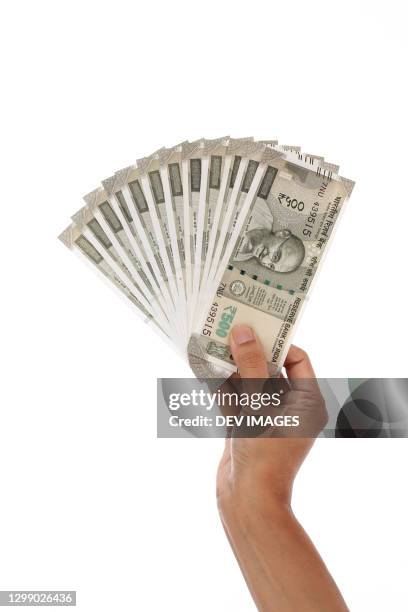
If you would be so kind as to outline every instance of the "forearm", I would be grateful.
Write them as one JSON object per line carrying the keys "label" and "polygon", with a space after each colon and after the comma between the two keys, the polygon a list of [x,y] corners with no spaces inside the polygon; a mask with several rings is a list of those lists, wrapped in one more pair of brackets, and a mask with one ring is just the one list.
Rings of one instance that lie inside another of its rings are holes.
{"label": "forearm", "polygon": [[250,491],[232,495],[220,504],[220,513],[226,533],[255,602],[260,612],[325,612],[346,612],[348,609],[336,585],[311,541],[294,516],[289,506],[281,500],[266,496],[254,503]]}

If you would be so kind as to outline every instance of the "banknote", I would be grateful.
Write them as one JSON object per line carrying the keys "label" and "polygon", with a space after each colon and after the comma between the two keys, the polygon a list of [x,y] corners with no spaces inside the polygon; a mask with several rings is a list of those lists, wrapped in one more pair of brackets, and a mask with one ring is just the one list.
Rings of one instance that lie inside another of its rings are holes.
{"label": "banknote", "polygon": [[[185,281],[185,273],[177,239],[176,221],[174,215],[170,181],[168,176],[163,167],[163,160],[172,154],[172,150],[163,148],[151,155],[138,160],[137,165],[141,187],[145,195],[153,228],[166,275],[170,280],[170,286],[175,304],[177,316],[185,341],[190,331],[186,325],[187,317],[187,311]],[[175,146],[176,152],[179,147]]]}
{"label": "banknote", "polygon": [[231,152],[232,161],[229,167],[229,171],[223,209],[220,221],[220,225],[208,278],[210,284],[216,276],[219,266],[231,237],[231,233],[234,228],[243,204],[246,199],[251,186],[252,181],[258,169],[260,161],[265,153],[269,148],[265,145],[261,143],[248,141],[239,143],[235,142],[228,147],[227,156],[229,157]]}
{"label": "banknote", "polygon": [[[186,143],[182,150],[182,166],[183,188],[185,195],[184,203],[185,207],[185,225],[184,232],[186,257],[188,257],[188,265],[190,272],[189,315],[190,313],[189,328],[191,330],[195,309],[198,299],[199,279],[197,275],[198,266],[201,266],[201,254],[198,260],[198,250],[201,250],[202,240],[197,240],[197,231],[201,188],[204,184],[208,175],[208,162],[203,165],[201,156],[201,152],[204,146],[204,139],[200,139],[192,142]],[[203,189],[201,197],[203,197],[204,189]]]}
{"label": "banknote", "polygon": [[[211,151],[215,149],[224,139],[218,139],[211,141],[202,139],[194,143],[185,142],[174,148],[162,150],[158,156],[162,181],[165,193],[167,220],[175,265],[181,267],[184,284],[184,292],[188,314],[188,321],[191,322],[194,311],[194,303],[197,299],[202,266],[205,259],[205,227],[208,211],[208,205],[205,196],[207,190],[208,160]],[[192,326],[189,325],[189,334]]]}
{"label": "banknote", "polygon": [[[208,237],[207,230],[208,218],[210,214],[210,205],[215,190],[210,187],[211,182],[215,177],[211,172],[211,162],[218,159],[225,150],[227,138],[211,139],[201,139],[199,148],[190,160],[190,196],[192,204],[191,215],[193,220],[194,244],[193,264],[192,297],[191,307],[195,317],[200,305],[202,277],[207,256]],[[212,155],[215,151],[220,155]],[[212,169],[214,173],[214,163]]]}
{"label": "banknote", "polygon": [[182,143],[174,147],[162,149],[158,152],[157,157],[158,166],[156,163],[155,168],[159,170],[165,204],[166,216],[168,229],[173,257],[174,266],[179,279],[180,285],[179,292],[187,295],[186,264],[184,238],[184,212],[183,187],[181,171],[181,166],[182,150],[186,143]]}
{"label": "banknote", "polygon": [[179,297],[176,282],[171,267],[168,254],[153,201],[153,197],[148,188],[146,194],[142,184],[142,177],[145,177],[143,170],[134,165],[115,173],[116,179],[109,197],[110,201],[123,199],[129,211],[135,229],[143,247],[143,251],[152,271],[160,286],[160,290],[167,305],[167,311],[173,322],[175,334],[179,339],[179,344],[185,346],[186,331],[185,324],[181,319],[179,309]]}
{"label": "banknote", "polygon": [[200,287],[200,291],[207,285],[210,271],[210,268],[214,258],[214,249],[220,237],[220,227],[223,216],[225,200],[225,195],[230,173],[232,158],[231,153],[233,149],[246,142],[252,142],[254,138],[247,138],[235,139],[227,138],[218,147],[211,152],[206,208],[204,231],[203,258],[204,262]]}
{"label": "banknote", "polygon": [[279,144],[276,139],[255,140],[251,137],[239,138],[226,137],[185,141],[173,147],[164,147],[104,179],[99,187],[84,197],[85,205],[71,217],[74,222],[61,236],[62,241],[116,290],[149,325],[186,358],[196,375],[203,378],[225,378],[236,369],[229,347],[229,336],[232,326],[238,323],[252,325],[264,347],[271,375],[280,371],[295,330],[354,183],[340,176],[339,166],[326,160],[323,156],[303,152],[300,146]]}
{"label": "banknote", "polygon": [[[166,315],[161,309],[157,301],[146,284],[141,270],[140,274],[135,262],[127,255],[119,241],[118,237],[121,232],[106,200],[103,190],[99,189],[84,197],[91,203],[75,213],[72,218],[77,228],[83,235],[89,243],[93,245],[104,259],[116,272],[131,292],[137,296],[144,309],[149,313],[168,336],[172,336],[172,329]],[[105,220],[104,215],[109,216],[109,223]],[[100,211],[102,205],[104,214]]]}
{"label": "banknote", "polygon": [[[258,148],[258,157],[260,149],[262,155],[263,148],[259,149],[260,146],[266,144],[275,150],[283,153],[283,157],[288,161],[309,168],[314,168],[320,175],[330,177],[333,172],[337,172],[339,167],[333,164],[326,162],[323,157],[314,155],[304,154],[300,153],[300,147],[295,146],[279,145],[274,142],[264,141],[257,141],[254,146],[252,157]],[[223,213],[222,218],[223,222],[221,223],[217,238],[218,245],[217,250],[212,262],[209,278],[210,282],[215,277],[221,264],[222,255],[227,247],[231,242],[231,235],[240,213],[240,207],[243,201],[243,193],[237,200],[233,198],[232,204],[226,207]],[[237,163],[241,162],[242,158],[251,153],[244,149],[238,149],[234,157],[234,164],[238,168]],[[232,173],[231,184],[235,179]],[[251,180],[249,175],[246,180]],[[229,203],[229,197],[225,200]]]}
{"label": "banknote", "polygon": [[128,284],[124,280],[123,272],[115,264],[111,266],[113,260],[109,263],[107,259],[103,256],[102,249],[88,239],[74,222],[62,232],[59,237],[62,243],[77,255],[102,280],[127,304],[140,320],[149,325],[158,336],[166,343],[174,348],[174,345],[168,336],[160,327],[144,304],[144,300],[140,300],[137,296],[138,292],[137,289],[130,291]]}
{"label": "banknote", "polygon": [[[184,158],[189,160],[189,168],[190,172],[189,181],[190,190],[188,202],[184,201],[188,221],[186,225],[190,227],[189,243],[191,247],[192,273],[192,286],[188,293],[188,301],[191,312],[197,315],[196,306],[201,307],[201,296],[203,289],[207,282],[211,266],[215,269],[218,262],[219,252],[214,255],[214,244],[219,243],[221,222],[224,217],[225,207],[227,201],[224,197],[226,183],[230,169],[231,156],[226,156],[227,150],[230,154],[243,144],[253,142],[253,138],[232,139],[226,137],[212,140],[202,139],[193,143],[185,143]],[[277,141],[265,141],[272,146],[277,146]],[[290,147],[291,151],[299,152],[300,148]],[[223,172],[225,159],[227,171]],[[200,294],[200,301],[197,306],[197,299]],[[232,178],[230,188],[234,184]],[[259,149],[259,142],[255,145]],[[228,212],[233,210],[233,205]]]}
{"label": "banknote", "polygon": [[353,182],[342,178],[331,171],[324,172],[314,167],[309,168],[306,163],[289,161],[282,152],[267,148],[261,155],[261,159],[248,158],[245,174],[240,180],[239,193],[234,201],[240,201],[238,217],[234,220],[228,244],[221,258],[222,264],[214,279],[206,316],[199,322],[189,342],[189,360],[194,370],[202,377],[220,376],[235,370],[228,342],[231,326],[241,322],[251,325],[259,336],[267,356],[271,374],[276,374],[282,366],[297,321],[338,219],[353,188]]}
{"label": "banknote", "polygon": [[133,252],[134,256],[140,263],[149,282],[165,312],[171,313],[173,304],[166,284],[163,280],[163,276],[153,253],[149,250],[150,244],[139,216],[137,212],[135,213],[132,206],[128,204],[121,189],[123,181],[122,177],[127,174],[128,169],[125,169],[102,181],[103,188],[106,193],[109,204],[114,211],[122,226],[123,230],[127,237],[130,248]]}
{"label": "banknote", "polygon": [[154,299],[152,297],[153,287],[141,263],[142,260],[136,256],[131,246],[123,225],[119,217],[110,204],[108,200],[106,190],[99,188],[87,194],[83,199],[87,204],[72,216],[72,220],[78,224],[86,224],[103,246],[109,250],[117,262],[122,265],[131,278],[138,284],[142,292],[150,299]]}

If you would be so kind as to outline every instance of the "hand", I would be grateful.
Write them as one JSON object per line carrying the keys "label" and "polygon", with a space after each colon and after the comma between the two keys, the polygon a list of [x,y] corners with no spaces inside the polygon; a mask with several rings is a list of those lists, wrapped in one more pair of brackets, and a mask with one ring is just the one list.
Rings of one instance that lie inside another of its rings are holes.
{"label": "hand", "polygon": [[[284,394],[281,409],[284,414],[298,414],[303,422],[300,432],[278,432],[284,437],[276,437],[276,429],[259,437],[248,438],[233,436],[227,439],[217,475],[217,496],[220,515],[226,533],[257,606],[263,612],[345,612],[347,608],[341,595],[314,546],[294,516],[291,507],[291,496],[294,479],[316,436],[328,420],[325,407],[308,355],[299,348],[292,346],[284,364],[291,389]],[[268,377],[267,364],[259,341],[249,327],[241,325],[232,330],[230,345],[245,390],[250,393],[258,391]],[[237,407],[228,407],[233,413]],[[236,376],[229,383],[234,384]],[[302,437],[303,430],[308,437]]]}
{"label": "hand", "polygon": [[[298,416],[300,420],[299,427],[276,427],[265,430],[257,437],[243,437],[242,429],[238,428],[226,442],[225,449],[218,473],[218,499],[222,505],[224,496],[239,493],[240,488],[251,488],[253,500],[259,491],[258,483],[262,481],[267,488],[269,494],[273,495],[283,503],[290,504],[292,485],[297,472],[319,433],[327,422],[327,414],[324,401],[317,383],[313,369],[307,354],[299,348],[292,346],[289,351],[284,365],[291,387],[281,384],[288,389],[282,396],[279,408],[273,410],[274,414],[289,416]],[[251,329],[245,326],[236,326],[231,335],[230,344],[234,359],[239,369],[240,389],[250,395],[261,393],[268,377],[266,360],[261,346]],[[239,407],[230,404],[222,407],[223,412],[237,416],[240,412]],[[238,385],[235,375],[223,387],[223,391],[236,390]],[[250,408],[241,412],[252,413]]]}

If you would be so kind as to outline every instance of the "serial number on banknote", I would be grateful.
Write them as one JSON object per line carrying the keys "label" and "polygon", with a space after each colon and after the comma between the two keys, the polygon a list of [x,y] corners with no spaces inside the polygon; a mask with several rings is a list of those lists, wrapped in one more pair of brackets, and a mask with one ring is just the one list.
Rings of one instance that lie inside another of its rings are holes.
{"label": "serial number on banknote", "polygon": [[[237,307],[227,306],[224,309],[219,318],[215,332],[217,336],[224,338],[228,336],[235,316],[237,311]],[[210,307],[208,314],[206,318],[202,332],[206,336],[210,336],[214,330],[214,325],[216,321],[219,304],[215,301]]]}

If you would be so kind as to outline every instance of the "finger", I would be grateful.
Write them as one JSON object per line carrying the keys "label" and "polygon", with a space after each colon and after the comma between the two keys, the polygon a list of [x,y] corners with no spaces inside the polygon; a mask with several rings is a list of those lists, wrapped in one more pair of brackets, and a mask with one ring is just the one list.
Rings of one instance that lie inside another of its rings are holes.
{"label": "finger", "polygon": [[291,345],[284,363],[285,368],[289,379],[300,379],[315,378],[315,374],[308,354],[303,350],[295,345]]}
{"label": "finger", "polygon": [[300,390],[311,391],[320,393],[320,390],[316,380],[316,376],[309,357],[305,351],[295,345],[291,345],[284,364],[288,378],[291,383],[293,388]]}
{"label": "finger", "polygon": [[[252,392],[256,391],[258,387],[262,388],[263,382],[268,376],[267,364],[262,346],[259,341],[254,332],[249,326],[243,325],[236,325],[232,330],[230,336],[230,347],[235,362],[237,366],[245,387]],[[252,381],[250,385],[248,381]]]}
{"label": "finger", "polygon": [[230,344],[233,357],[242,378],[264,378],[268,377],[267,364],[262,347],[251,327],[244,325],[236,325],[232,330],[230,337]]}

